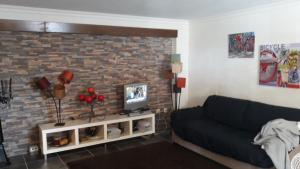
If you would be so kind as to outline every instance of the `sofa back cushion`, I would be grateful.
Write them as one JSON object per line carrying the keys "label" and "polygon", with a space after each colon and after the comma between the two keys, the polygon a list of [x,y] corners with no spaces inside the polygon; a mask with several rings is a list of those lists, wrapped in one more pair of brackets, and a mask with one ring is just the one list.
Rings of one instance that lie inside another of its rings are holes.
{"label": "sofa back cushion", "polygon": [[208,97],[204,104],[204,114],[211,119],[212,119],[219,122],[236,128],[242,129],[244,124],[244,119],[245,119],[244,115],[249,101],[245,100],[238,99],[220,96],[213,95],[213,96]]}
{"label": "sofa back cushion", "polygon": [[245,100],[213,95],[208,97],[203,106],[204,110],[204,115],[209,118],[229,126],[248,131],[254,133],[258,133],[261,129],[263,125],[272,120],[276,119],[281,118],[292,121],[300,121],[300,109],[289,108],[285,107],[275,106],[262,103]]}
{"label": "sofa back cushion", "polygon": [[300,121],[300,110],[298,109],[283,107],[270,105],[262,103],[256,102],[249,102],[247,109],[245,112],[243,129],[253,132],[258,133],[261,129],[263,125],[272,120],[276,119],[281,118],[292,121]]}

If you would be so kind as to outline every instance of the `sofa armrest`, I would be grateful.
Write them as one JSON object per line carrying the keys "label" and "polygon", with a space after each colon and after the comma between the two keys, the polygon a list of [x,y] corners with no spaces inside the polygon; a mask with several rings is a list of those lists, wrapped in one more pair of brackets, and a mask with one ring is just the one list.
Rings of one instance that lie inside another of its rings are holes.
{"label": "sofa armrest", "polygon": [[298,147],[294,147],[296,148],[294,149],[290,152],[289,151],[289,156],[291,160],[296,154],[300,153],[300,145],[296,146]]}
{"label": "sofa armrest", "polygon": [[182,109],[175,111],[171,114],[171,121],[178,121],[176,120],[182,121],[186,121],[190,120],[201,119],[201,118],[203,115],[203,108],[199,106],[197,107]]}

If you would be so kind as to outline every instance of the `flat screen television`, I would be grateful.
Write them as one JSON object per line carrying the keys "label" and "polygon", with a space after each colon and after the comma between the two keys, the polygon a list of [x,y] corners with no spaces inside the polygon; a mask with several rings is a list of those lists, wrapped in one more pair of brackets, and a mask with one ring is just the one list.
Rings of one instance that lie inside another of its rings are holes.
{"label": "flat screen television", "polygon": [[134,84],[124,85],[124,110],[128,112],[140,109],[146,108],[148,104],[148,88],[147,84],[143,83],[136,83],[138,84]]}

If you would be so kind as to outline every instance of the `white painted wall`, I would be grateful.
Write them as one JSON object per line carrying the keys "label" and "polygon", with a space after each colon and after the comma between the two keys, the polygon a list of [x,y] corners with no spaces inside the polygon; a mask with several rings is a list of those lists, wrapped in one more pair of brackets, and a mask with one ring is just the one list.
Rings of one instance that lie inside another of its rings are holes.
{"label": "white painted wall", "polygon": [[[117,26],[138,27],[149,28],[170,29],[174,29],[178,30],[177,47],[176,51],[181,54],[184,69],[181,75],[188,78],[188,67],[189,45],[189,22],[186,20],[159,18],[144,17],[124,15],[119,15],[100,13],[82,12],[76,11],[56,10],[52,9],[36,8],[25,7],[4,5],[0,5],[0,19],[30,20],[35,21],[50,21],[54,22],[77,23],[87,24],[106,25]],[[182,99],[182,106],[186,106],[188,101],[188,85],[187,88],[183,90]]]}
{"label": "white painted wall", "polygon": [[[246,99],[254,100],[271,104],[300,108],[300,89],[289,89],[260,86],[258,85],[259,73],[258,50],[259,45],[265,44],[282,43],[300,43],[300,2],[294,1],[283,2],[262,7],[239,11],[221,16],[218,16],[202,19],[190,21],[190,45],[189,74],[189,105],[192,106],[202,104],[209,95],[216,94]],[[255,58],[249,59],[228,59],[228,35],[234,33],[247,32],[254,31],[256,35],[256,42]]]}

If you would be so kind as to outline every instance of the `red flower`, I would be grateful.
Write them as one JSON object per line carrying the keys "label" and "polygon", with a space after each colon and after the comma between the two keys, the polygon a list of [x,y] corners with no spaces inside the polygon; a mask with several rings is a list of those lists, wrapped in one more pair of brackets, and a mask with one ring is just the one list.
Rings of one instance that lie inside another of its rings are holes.
{"label": "red flower", "polygon": [[95,93],[95,89],[93,87],[89,87],[88,89],[87,87],[87,92],[91,94],[94,94]]}
{"label": "red flower", "polygon": [[86,97],[86,100],[85,101],[89,104],[93,102],[93,98],[90,96]]}
{"label": "red flower", "polygon": [[91,97],[94,99],[98,98],[96,97],[98,96],[94,93]]}
{"label": "red flower", "polygon": [[81,101],[85,101],[86,97],[85,95],[79,95],[79,100]]}
{"label": "red flower", "polygon": [[102,102],[106,99],[105,98],[103,95],[99,95],[98,97],[98,101]]}

